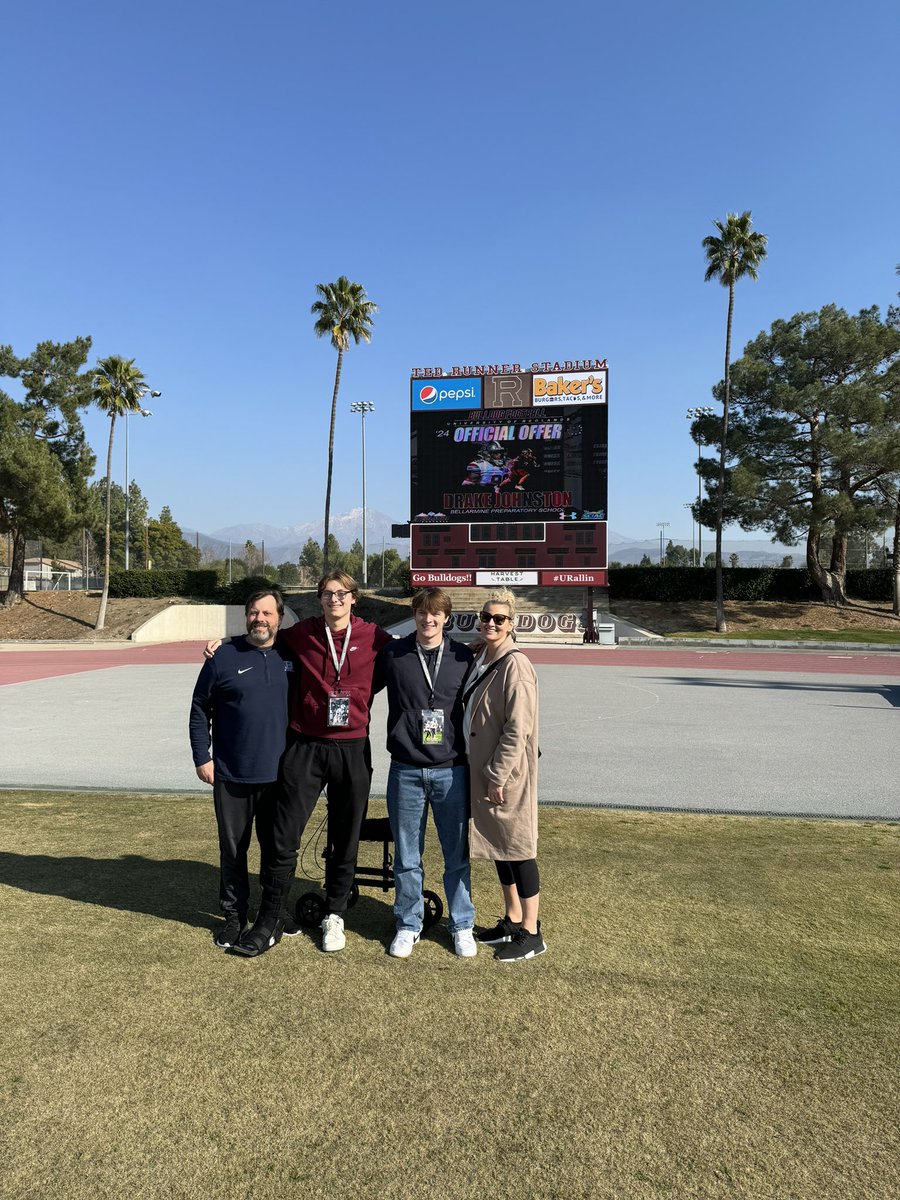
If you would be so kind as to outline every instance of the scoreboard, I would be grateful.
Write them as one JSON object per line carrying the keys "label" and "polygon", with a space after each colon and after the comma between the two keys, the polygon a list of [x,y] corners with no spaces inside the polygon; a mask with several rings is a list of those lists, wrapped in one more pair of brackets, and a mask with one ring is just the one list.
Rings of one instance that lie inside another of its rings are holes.
{"label": "scoreboard", "polygon": [[531,364],[542,369],[454,368],[454,374],[415,371],[411,380],[411,572],[414,585],[533,584],[548,586],[606,586],[608,371],[605,360],[573,364]]}

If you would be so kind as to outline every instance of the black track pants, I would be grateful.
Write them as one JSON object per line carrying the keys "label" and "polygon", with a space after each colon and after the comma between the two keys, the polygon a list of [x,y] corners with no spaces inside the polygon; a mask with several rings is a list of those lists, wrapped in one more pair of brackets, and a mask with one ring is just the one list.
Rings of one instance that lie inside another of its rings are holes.
{"label": "black track pants", "polygon": [[274,812],[271,865],[273,879],[282,884],[292,878],[296,868],[298,848],[305,828],[323,788],[327,788],[328,834],[329,853],[325,876],[326,903],[328,912],[343,913],[347,907],[356,864],[361,826],[367,810],[372,771],[369,738],[348,740],[316,739],[299,735],[289,742],[282,760],[279,797]]}
{"label": "black track pants", "polygon": [[243,784],[227,780],[215,779],[213,794],[220,852],[220,875],[219,908],[226,917],[235,916],[245,920],[248,908],[249,882],[247,858],[255,817],[258,837],[264,861],[269,847],[268,837],[278,789],[276,784]]}

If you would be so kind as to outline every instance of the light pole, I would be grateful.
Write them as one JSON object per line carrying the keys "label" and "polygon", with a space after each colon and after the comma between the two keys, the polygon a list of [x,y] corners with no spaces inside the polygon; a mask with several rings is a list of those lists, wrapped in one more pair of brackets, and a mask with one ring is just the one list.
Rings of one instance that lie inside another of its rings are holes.
{"label": "light pole", "polygon": [[696,536],[695,524],[693,518],[693,504],[685,502],[683,506],[688,510],[692,512],[692,536],[691,559],[691,565],[697,565],[696,552],[696,548],[695,544],[696,540]]}
{"label": "light pole", "polygon": [[374,412],[374,403],[362,401],[364,402],[353,402],[350,409],[351,413],[359,413],[361,417],[362,473],[362,509],[363,513],[362,532],[362,585],[364,589],[368,586],[367,571],[367,526],[366,503],[366,459],[365,436],[365,414]]}
{"label": "light pole", "polygon": [[[701,460],[701,444],[698,432],[696,439],[697,449],[698,507],[697,514],[697,536],[698,540],[697,557],[697,565],[702,567],[702,526],[700,522],[701,484],[700,464]],[[693,422],[704,416],[713,415],[715,410],[710,406],[705,405],[688,408],[686,417]]]}
{"label": "light pole", "polygon": [[[129,410],[126,408],[125,415],[125,544],[124,559],[125,571],[129,569],[130,514],[129,457]],[[141,407],[135,411],[143,417],[153,416],[151,411]],[[148,393],[153,398],[161,397],[161,391],[153,390]],[[144,389],[142,395],[147,395],[149,389]]]}
{"label": "light pole", "polygon": [[670,526],[670,522],[664,521],[656,523],[660,530],[660,541],[659,564],[660,568],[664,566],[663,548],[663,544],[665,529]]}

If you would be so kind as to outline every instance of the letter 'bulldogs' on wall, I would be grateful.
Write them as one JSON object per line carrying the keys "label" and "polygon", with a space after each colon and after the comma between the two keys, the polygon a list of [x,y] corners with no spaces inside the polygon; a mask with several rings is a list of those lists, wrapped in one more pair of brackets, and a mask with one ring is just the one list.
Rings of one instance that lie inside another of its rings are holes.
{"label": "letter 'bulldogs' on wall", "polygon": [[[516,633],[532,633],[536,631],[547,634],[557,633],[572,634],[582,631],[584,627],[579,617],[573,613],[562,613],[558,614],[544,613],[537,615],[530,613],[521,613],[516,618]],[[451,615],[445,627],[449,633],[455,630],[461,634],[471,633],[478,628],[478,615],[473,612],[459,612]]]}

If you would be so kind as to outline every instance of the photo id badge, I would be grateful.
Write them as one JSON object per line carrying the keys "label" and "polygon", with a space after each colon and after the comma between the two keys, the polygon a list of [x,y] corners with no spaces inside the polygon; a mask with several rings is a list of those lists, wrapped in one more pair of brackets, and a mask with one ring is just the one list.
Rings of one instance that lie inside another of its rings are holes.
{"label": "photo id badge", "polygon": [[421,709],[421,718],[422,745],[442,745],[444,740],[444,710]]}
{"label": "photo id badge", "polygon": [[328,697],[328,728],[341,728],[348,727],[350,723],[350,697],[348,693],[332,692]]}

